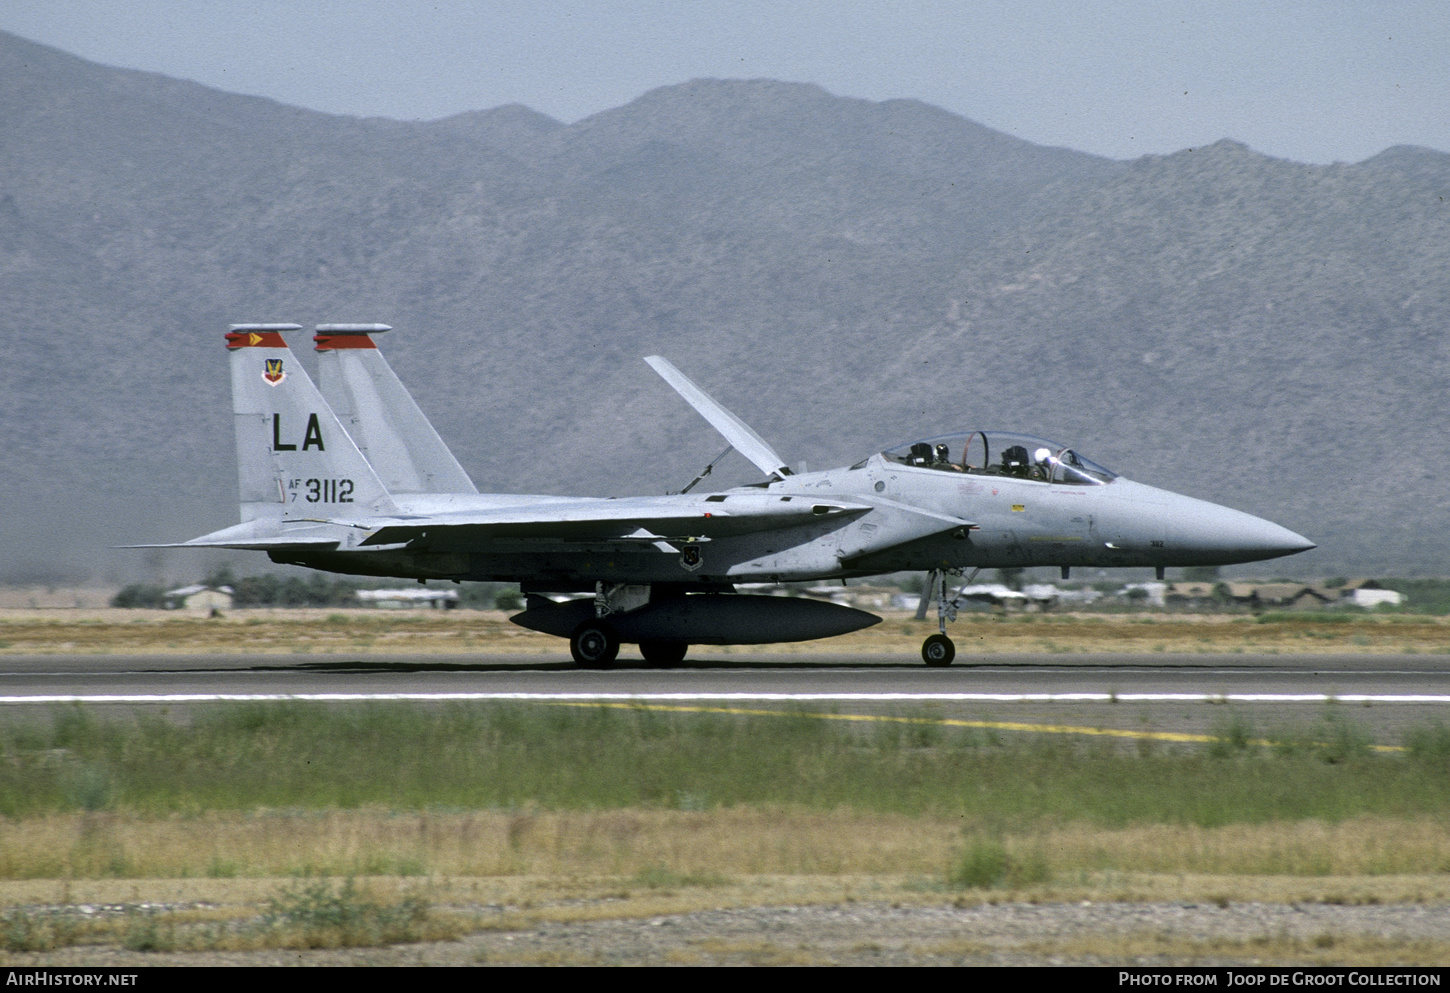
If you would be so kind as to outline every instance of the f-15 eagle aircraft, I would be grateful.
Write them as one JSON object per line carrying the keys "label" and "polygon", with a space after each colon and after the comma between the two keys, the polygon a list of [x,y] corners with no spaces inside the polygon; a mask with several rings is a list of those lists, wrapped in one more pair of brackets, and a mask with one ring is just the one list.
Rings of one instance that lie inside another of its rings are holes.
{"label": "f-15 eagle aircraft", "polygon": [[945,629],[962,602],[949,591],[948,577],[983,568],[1057,566],[1065,579],[1071,566],[1155,567],[1232,564],[1274,558],[1316,547],[1301,535],[1255,516],[1124,479],[1064,445],[1022,435],[977,430],[913,442],[872,454],[850,467],[795,474],[764,439],[658,355],[644,360],[766,478],[760,482],[712,493],[689,493],[707,471],[678,494],[617,499],[479,493],[385,361],[372,338],[387,325],[318,325],[319,391],[282,338],[296,324],[240,324],[227,333],[240,481],[241,524],[173,546],[263,550],[275,562],[356,575],[520,583],[527,609],[510,619],[522,626],[568,638],[573,658],[582,667],[610,667],[622,643],[635,644],[651,666],[678,665],[692,644],[774,643],[836,636],[880,622],[873,614],[826,602],[738,593],[736,585],[844,579],[905,570],[925,571],[937,606],[939,633],[926,639],[921,653],[927,665],[949,665],[956,651]]}

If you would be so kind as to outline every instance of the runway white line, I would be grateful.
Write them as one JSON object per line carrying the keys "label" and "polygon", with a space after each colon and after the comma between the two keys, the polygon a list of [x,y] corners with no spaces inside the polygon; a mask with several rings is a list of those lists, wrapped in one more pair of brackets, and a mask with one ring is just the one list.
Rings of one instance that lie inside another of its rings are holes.
{"label": "runway white line", "polygon": [[1450,695],[1420,694],[1321,694],[1213,693],[921,693],[590,693],[454,692],[450,693],[231,693],[159,694],[63,694],[0,696],[0,705],[93,703],[97,704],[173,704],[227,702],[456,702],[491,701],[542,702],[556,701],[645,702],[746,701],[777,702],[876,702],[1041,703],[1045,702],[1150,703],[1318,703],[1450,704]]}

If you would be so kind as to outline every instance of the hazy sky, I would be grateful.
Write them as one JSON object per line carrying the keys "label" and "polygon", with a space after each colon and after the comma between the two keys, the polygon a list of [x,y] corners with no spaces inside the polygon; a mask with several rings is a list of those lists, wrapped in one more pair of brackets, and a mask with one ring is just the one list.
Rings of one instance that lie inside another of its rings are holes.
{"label": "hazy sky", "polygon": [[0,28],[104,64],[143,69],[328,112],[424,119],[518,102],[567,122],[628,102],[649,89],[698,77],[765,78],[816,83],[836,94],[874,99],[918,98],[1024,139],[1122,158],[1173,151],[1231,137],[1270,155],[1317,163],[1361,160],[1395,144],[1418,144],[1450,152],[1450,5],[1441,0],[1189,0],[958,2],[757,2],[753,0],[637,0],[631,3],[356,0],[2,0]]}

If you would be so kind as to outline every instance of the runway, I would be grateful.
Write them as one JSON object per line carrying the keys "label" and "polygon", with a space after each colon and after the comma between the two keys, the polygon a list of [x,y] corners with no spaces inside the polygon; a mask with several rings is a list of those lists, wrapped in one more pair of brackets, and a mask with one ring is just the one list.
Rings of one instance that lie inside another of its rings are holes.
{"label": "runway", "polygon": [[1422,655],[1157,655],[1057,654],[978,656],[943,669],[926,668],[916,657],[781,653],[737,658],[704,656],[667,671],[632,667],[590,672],[549,656],[486,654],[446,656],[188,655],[137,656],[56,655],[0,657],[0,721],[76,702],[108,710],[163,707],[178,715],[219,702],[304,700],[329,703],[506,701],[521,705],[604,703],[667,708],[827,712],[841,715],[965,721],[1008,728],[1145,735],[1166,740],[1213,734],[1231,714],[1264,735],[1322,724],[1326,718],[1354,724],[1382,745],[1397,746],[1408,726],[1450,721],[1450,665],[1445,657]]}

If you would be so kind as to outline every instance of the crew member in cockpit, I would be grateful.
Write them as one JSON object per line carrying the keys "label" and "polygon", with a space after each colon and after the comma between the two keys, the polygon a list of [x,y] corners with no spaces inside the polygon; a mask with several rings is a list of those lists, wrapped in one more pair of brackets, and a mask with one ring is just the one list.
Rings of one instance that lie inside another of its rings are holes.
{"label": "crew member in cockpit", "polygon": [[935,446],[934,455],[934,463],[932,467],[937,469],[961,472],[965,471],[963,466],[951,462],[948,444],[940,443]]}
{"label": "crew member in cockpit", "polygon": [[1002,454],[1002,474],[1025,479],[1029,477],[1029,471],[1028,454],[1024,446],[1014,445],[1004,450]]}
{"label": "crew member in cockpit", "polygon": [[1051,480],[1053,473],[1053,469],[1057,461],[1047,447],[1040,447],[1034,451],[1031,478],[1044,481]]}

